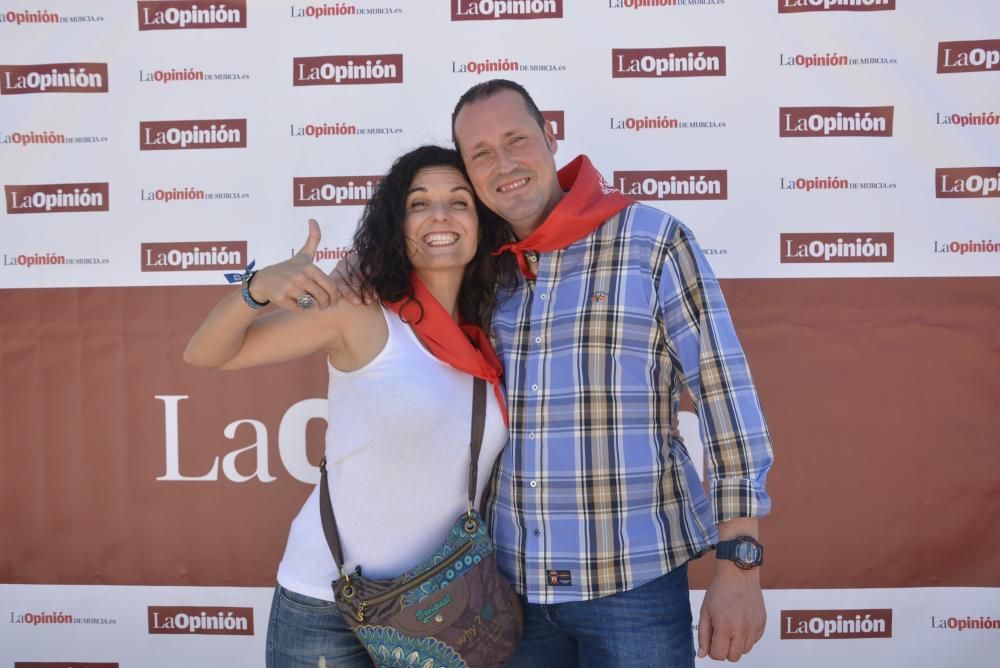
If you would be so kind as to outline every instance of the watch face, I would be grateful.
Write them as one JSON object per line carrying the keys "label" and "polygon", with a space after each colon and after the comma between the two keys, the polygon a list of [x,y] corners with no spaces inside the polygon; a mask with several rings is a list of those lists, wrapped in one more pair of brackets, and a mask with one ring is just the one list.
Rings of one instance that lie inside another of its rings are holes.
{"label": "watch face", "polygon": [[738,561],[749,566],[757,564],[760,558],[760,549],[755,545],[748,541],[742,541],[736,544],[736,557]]}

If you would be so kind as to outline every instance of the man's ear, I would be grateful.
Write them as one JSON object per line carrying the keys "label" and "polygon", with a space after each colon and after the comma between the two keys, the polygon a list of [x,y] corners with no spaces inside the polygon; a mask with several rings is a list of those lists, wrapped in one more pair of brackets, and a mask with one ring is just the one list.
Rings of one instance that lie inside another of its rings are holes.
{"label": "man's ear", "polygon": [[550,151],[553,155],[557,152],[558,142],[552,129],[551,121],[545,121],[543,134]]}

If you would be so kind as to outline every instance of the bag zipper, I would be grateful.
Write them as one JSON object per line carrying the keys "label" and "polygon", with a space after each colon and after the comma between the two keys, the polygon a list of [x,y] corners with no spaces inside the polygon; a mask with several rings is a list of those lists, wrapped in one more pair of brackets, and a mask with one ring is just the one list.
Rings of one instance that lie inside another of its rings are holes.
{"label": "bag zipper", "polygon": [[403,592],[428,580],[449,567],[456,558],[463,556],[473,548],[475,542],[470,540],[461,546],[445,560],[425,572],[421,575],[389,591],[370,599],[362,600],[355,616],[358,622],[365,622],[365,609],[370,605],[375,606],[393,598]]}

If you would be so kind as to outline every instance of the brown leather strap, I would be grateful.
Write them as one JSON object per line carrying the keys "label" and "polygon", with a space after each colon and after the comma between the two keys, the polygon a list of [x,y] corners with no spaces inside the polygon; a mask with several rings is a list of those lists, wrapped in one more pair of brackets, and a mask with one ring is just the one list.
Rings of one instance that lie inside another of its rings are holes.
{"label": "brown leather strap", "polygon": [[472,422],[470,442],[471,448],[468,488],[469,508],[475,508],[475,504],[478,476],[478,466],[485,426],[485,409],[486,383],[484,379],[475,376],[474,380],[472,412]]}
{"label": "brown leather strap", "polygon": [[[486,381],[475,376],[473,387],[472,413],[470,443],[470,459],[468,493],[470,508],[474,508],[477,488],[479,459],[485,428]],[[320,462],[321,475],[320,488],[320,510],[323,529],[329,548],[339,568],[343,569],[344,565],[343,556],[329,490],[325,455]]]}
{"label": "brown leather strap", "polygon": [[320,488],[320,510],[323,529],[329,547],[338,567],[343,569],[343,556],[330,497],[326,464],[326,458],[324,455],[320,464],[321,475]]}

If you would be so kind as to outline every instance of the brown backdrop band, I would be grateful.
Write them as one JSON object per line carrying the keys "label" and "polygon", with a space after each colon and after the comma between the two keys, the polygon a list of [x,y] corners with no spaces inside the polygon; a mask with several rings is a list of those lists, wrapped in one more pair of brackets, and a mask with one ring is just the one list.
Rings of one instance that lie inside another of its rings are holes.
{"label": "brown backdrop band", "polygon": [[[323,446],[324,420],[289,417],[289,408],[303,400],[325,396],[326,374],[320,356],[280,366],[226,373],[185,366],[180,353],[198,322],[226,288],[201,287],[0,290],[0,496],[0,583],[216,585],[271,586],[290,522],[311,488],[291,475],[284,463],[299,455],[317,463]],[[846,588],[924,586],[1000,586],[1000,532],[983,530],[1000,512],[996,470],[1000,470],[1000,278],[838,279],[722,281],[775,439],[776,464],[769,481],[775,512],[761,525],[768,557],[762,583],[769,588]],[[271,482],[230,480],[258,470],[255,445],[264,449]],[[694,567],[692,586],[705,587],[710,559]],[[298,439],[307,452],[292,452]]]}

